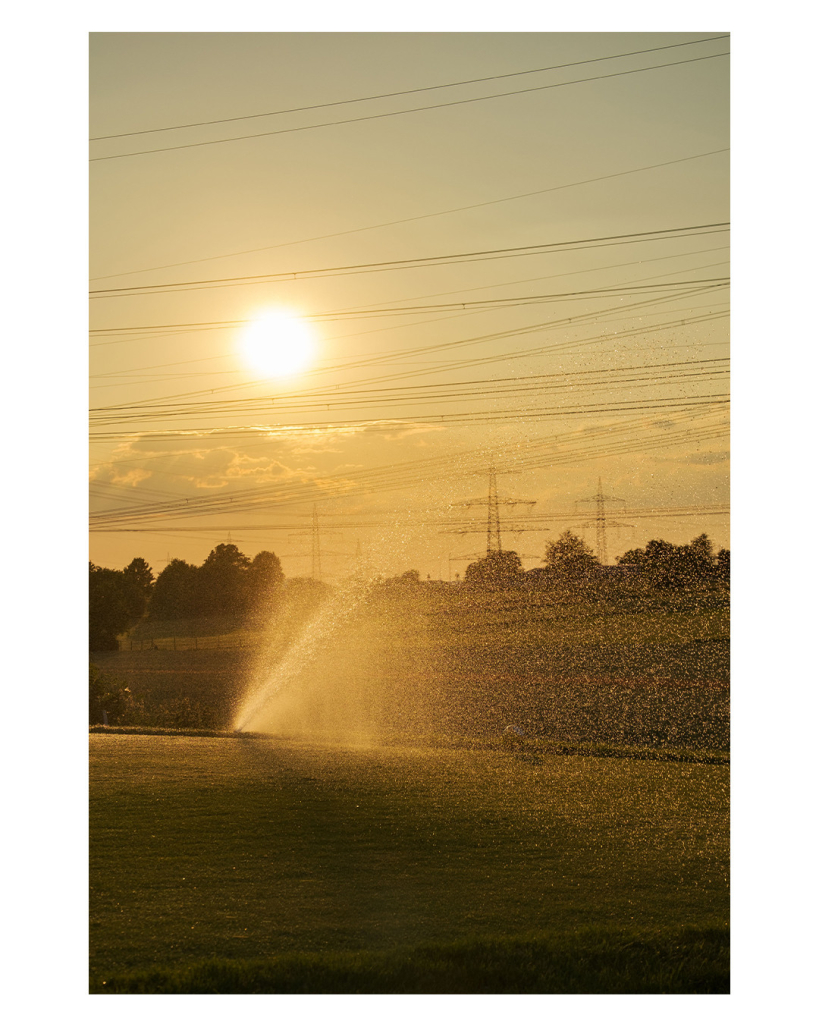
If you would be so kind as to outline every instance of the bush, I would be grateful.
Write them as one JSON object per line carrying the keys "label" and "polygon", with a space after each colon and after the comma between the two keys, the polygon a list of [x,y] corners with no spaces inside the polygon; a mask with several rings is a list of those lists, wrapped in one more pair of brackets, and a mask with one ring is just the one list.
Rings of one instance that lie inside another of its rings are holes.
{"label": "bush", "polygon": [[107,717],[107,724],[116,725],[131,725],[142,724],[141,720],[143,712],[142,704],[121,681],[112,678],[102,673],[96,665],[90,663],[89,670],[89,724],[104,724]]}

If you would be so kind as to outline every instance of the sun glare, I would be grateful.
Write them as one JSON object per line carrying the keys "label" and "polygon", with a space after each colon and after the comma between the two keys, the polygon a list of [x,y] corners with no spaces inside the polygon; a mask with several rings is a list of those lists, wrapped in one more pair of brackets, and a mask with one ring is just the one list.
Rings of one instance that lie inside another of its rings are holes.
{"label": "sun glare", "polygon": [[314,352],[313,332],[308,324],[297,316],[285,311],[270,311],[249,324],[242,335],[241,348],[242,354],[248,366],[256,372],[269,377],[282,377],[291,376],[305,369],[311,362]]}

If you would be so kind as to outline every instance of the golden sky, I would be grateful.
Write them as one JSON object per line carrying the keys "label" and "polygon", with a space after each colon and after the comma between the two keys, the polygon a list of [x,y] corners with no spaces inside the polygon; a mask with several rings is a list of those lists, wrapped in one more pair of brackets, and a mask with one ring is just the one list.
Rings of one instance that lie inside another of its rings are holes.
{"label": "golden sky", "polygon": [[[321,519],[324,577],[341,579],[359,547],[383,570],[453,578],[486,543],[480,529],[486,506],[458,504],[486,498],[489,465],[497,467],[500,495],[537,503],[502,508],[503,543],[536,566],[546,542],[568,526],[596,544],[592,498],[601,479],[614,527],[607,530],[608,559],[658,536],[681,544],[702,531],[728,547],[728,37],[717,33],[92,33],[90,71],[91,560],[119,568],[139,554],[159,572],[169,556],[200,563],[215,544],[231,540],[247,554],[273,549],[289,577],[310,572],[309,525],[314,503]],[[263,373],[243,350],[248,323],[278,310],[294,315],[297,326]],[[311,333],[313,350],[304,368],[267,377],[299,354],[300,331]]]}

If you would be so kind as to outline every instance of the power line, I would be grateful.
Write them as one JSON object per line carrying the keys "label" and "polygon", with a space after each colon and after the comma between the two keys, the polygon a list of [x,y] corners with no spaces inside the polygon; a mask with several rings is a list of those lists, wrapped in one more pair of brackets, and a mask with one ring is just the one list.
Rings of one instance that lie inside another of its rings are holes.
{"label": "power line", "polygon": [[[715,516],[730,516],[730,508],[727,502],[715,505],[679,506],[657,506],[646,508],[624,508],[621,513],[631,518],[652,519]],[[538,532],[538,523],[561,523],[578,521],[582,516],[569,512],[556,512],[506,522],[506,530],[511,533]],[[109,529],[101,529],[95,532],[166,533],[206,533],[221,537],[221,531],[215,526],[164,526],[159,528],[145,527],[113,527]],[[352,519],[345,513],[337,513],[343,517],[342,525],[349,530],[380,529],[395,525],[395,520],[383,518]],[[463,533],[484,532],[487,525],[482,521],[476,520],[450,521],[418,518],[414,520],[417,525],[427,527],[452,526],[476,527],[473,529],[465,529]],[[232,532],[278,532],[291,531],[296,524],[285,522],[280,523],[232,525]],[[483,557],[483,552],[470,555],[453,557],[453,561],[463,557],[474,558]],[[308,557],[292,554],[286,557]],[[333,513],[324,513],[327,517]]]}
{"label": "power line", "polygon": [[478,423],[483,425],[525,418],[534,420],[606,413],[632,412],[642,410],[664,410],[729,404],[729,393],[718,393],[689,398],[685,400],[624,400],[614,403],[602,403],[544,409],[536,407],[497,410],[490,413],[458,413],[409,417],[386,417],[376,421],[371,418],[335,420],[329,422],[301,424],[297,427],[278,425],[219,428],[194,426],[176,430],[125,430],[92,433],[92,440],[99,442],[119,441],[138,433],[143,440],[167,440],[183,438],[192,434],[198,436],[209,435],[222,438],[264,434],[271,436],[284,433],[292,435],[329,427],[336,429],[355,428],[394,430],[396,426],[422,425],[443,426],[474,424]]}
{"label": "power line", "polygon": [[[523,442],[517,441],[509,443],[497,453],[518,468],[530,468],[539,464],[544,452],[558,452],[562,455],[598,452],[601,440],[609,451],[612,444],[620,445],[643,440],[646,427],[653,427],[656,433],[659,424],[641,417],[616,424],[608,423],[597,427],[577,429]],[[401,464],[394,470],[405,482],[413,478],[417,481],[427,479],[430,472],[451,471],[453,456],[441,455]],[[281,484],[229,493],[230,508],[235,510],[234,499],[255,501],[272,496],[282,498]],[[473,471],[468,468],[469,460],[478,457],[480,465],[485,465],[484,448],[475,451],[459,452],[454,456],[458,468],[471,475]],[[363,470],[343,475],[346,481],[370,480],[394,472],[390,466],[373,471]],[[185,510],[212,505],[226,499],[224,495],[183,500]],[[703,435],[703,430],[707,431],[715,429],[724,433],[725,425],[680,431],[676,439]],[[703,414],[695,412],[687,413],[687,420],[694,420]],[[662,441],[668,441],[665,433],[658,435]],[[554,459],[554,453],[548,457]]]}
{"label": "power line", "polygon": [[608,560],[606,534],[607,526],[620,527],[627,527],[631,524],[625,524],[606,519],[605,501],[614,501],[625,504],[625,499],[604,495],[602,488],[602,480],[598,477],[598,489],[596,494],[590,498],[579,499],[579,503],[595,502],[596,512],[595,522],[597,537],[597,556],[601,565],[606,565]]}
{"label": "power line", "polygon": [[[319,410],[330,406],[335,410],[353,405],[395,404],[418,401],[426,402],[459,399],[492,398],[512,394],[595,387],[649,386],[671,380],[676,381],[728,373],[727,363],[728,357],[717,357],[709,359],[681,361],[648,365],[595,369],[572,373],[534,374],[522,376],[388,387],[360,388],[353,383],[324,389],[315,389],[278,396],[267,395],[196,403],[165,403],[157,401],[149,407],[139,403],[108,406],[90,410],[93,423],[111,423],[130,419],[136,412],[142,419],[171,417],[180,415],[270,411],[273,407],[278,413]],[[667,370],[663,374],[650,371]]]}
{"label": "power line", "polygon": [[96,281],[213,261],[258,253],[295,245],[325,240],[382,228],[400,225],[513,201],[636,173],[729,152],[729,146],[719,149],[659,163],[626,170],[528,192],[449,209],[326,234],[267,246],[221,254],[202,258],[95,277],[90,280]]}
{"label": "power line", "polygon": [[390,92],[342,100],[265,112],[154,128],[93,137],[89,141],[93,142],[153,133],[186,129],[307,111],[395,97],[504,79],[539,73],[630,56],[639,55],[714,41],[720,41],[730,37],[726,34],[701,39],[628,52],[521,71],[404,90]]}
{"label": "power line", "polygon": [[[445,291],[409,297],[403,300],[407,302],[458,294],[465,294],[477,291],[489,291],[500,288],[571,276],[585,275],[610,270],[680,259],[689,256],[725,251],[730,246],[724,245],[623,263],[609,264],[513,281],[506,281],[491,285],[483,285],[471,288]],[[153,381],[194,375],[191,372],[170,372],[160,376],[148,372],[176,366],[190,366],[194,364],[224,360],[230,357],[223,354],[212,356],[129,368],[112,372],[91,374],[91,379],[101,380],[131,376],[151,376]],[[198,375],[221,375],[241,373],[240,369],[226,370],[200,371]],[[394,330],[392,325],[365,332],[356,332],[356,337],[363,333],[381,333]],[[700,270],[726,263],[727,259],[717,263],[693,268]],[[364,307],[347,307],[347,309],[365,309],[378,307],[376,302]],[[346,337],[342,335],[326,339],[331,341]],[[668,273],[675,275],[686,271],[682,269]],[[242,382],[239,386],[252,386],[252,382]]]}
{"label": "power line", "polygon": [[487,508],[486,539],[487,538],[486,555],[487,559],[494,553],[500,555],[502,551],[500,523],[500,505],[512,506],[523,505],[535,505],[536,501],[522,499],[500,498],[497,491],[497,472],[494,464],[490,464],[489,469],[489,487],[487,499],[475,499],[457,503],[467,507],[471,507],[477,504],[486,504]]}
{"label": "power line", "polygon": [[[674,295],[669,298],[653,299],[550,321],[542,322],[529,327],[517,329],[374,356],[340,364],[333,364],[308,374],[314,376],[340,369],[351,369],[405,360],[407,356],[423,354],[529,334],[539,331],[554,330],[567,325],[580,325],[590,319],[600,322],[601,316],[614,310],[626,311],[664,303],[681,296]],[[464,359],[438,365],[434,369],[402,371],[356,382],[370,384],[427,375],[433,372],[441,372],[544,354],[562,352],[614,337],[619,340],[636,335],[652,333],[672,327],[693,325],[711,320],[727,317],[728,313],[718,313],[666,322],[658,325],[642,326],[610,336],[605,333],[588,338],[478,358]],[[204,395],[234,390],[238,387],[255,386],[257,382],[246,385],[226,385],[216,388],[209,388],[165,397],[162,401]],[[146,399],[139,403],[131,403],[149,408],[160,399]],[[689,297],[687,292],[682,298]]]}
{"label": "power line", "polygon": [[[258,275],[243,275],[236,277],[169,282],[155,284],[91,290],[89,294],[92,298],[161,293],[166,291],[222,284],[233,284],[247,282],[270,282],[283,279],[294,280],[326,276],[338,276],[387,270],[446,265],[451,263],[468,262],[480,258],[502,258],[510,256],[570,251],[567,247],[596,248],[611,244],[627,244],[646,241],[662,241],[721,232],[729,228],[731,222],[727,221],[605,236],[598,236],[525,246],[503,247],[493,249],[444,254],[424,257],[293,271],[287,271]],[[203,325],[173,324],[127,328],[133,330],[165,329]],[[95,329],[92,334],[106,333],[119,328]],[[245,321],[211,322],[230,325]]]}
{"label": "power line", "polygon": [[[464,310],[477,312],[582,298],[596,298],[654,290],[682,289],[700,285],[724,285],[730,281],[728,275],[717,278],[709,278],[646,284],[625,283],[621,285],[580,290],[569,292],[454,302],[439,304],[375,308],[304,315],[300,319],[310,322],[333,322],[346,320],[363,319]],[[209,327],[233,327],[255,322],[250,318],[231,321],[219,321],[142,326],[138,327],[111,327],[104,329],[104,333],[173,329]]]}
{"label": "power line", "polygon": [[565,82],[537,86],[479,97],[450,101],[401,110],[361,116],[309,125],[304,125],[221,139],[182,144],[152,149],[90,158],[90,162],[106,161],[215,145],[313,130],[333,126],[339,126],[393,117],[436,109],[440,109],[560,88],[572,85],[643,73],[648,71],[683,65],[730,55],[726,52],[646,67],[616,72]]}
{"label": "power line", "polygon": [[[432,479],[441,479],[440,473],[448,480],[473,474],[474,470],[461,459],[457,460],[445,456],[411,463],[348,474],[338,477],[322,477],[311,486],[297,485],[289,490],[281,486],[259,489],[249,495],[247,491],[211,498],[195,499],[189,503],[168,503],[138,510],[121,509],[92,516],[92,528],[103,528],[113,525],[121,527],[131,523],[158,518],[171,519],[259,510],[315,499],[315,486],[322,486],[324,502],[348,494],[351,484],[357,496],[374,491],[400,490],[423,483],[428,486]],[[560,444],[561,435],[543,442],[529,444],[532,454],[525,459],[515,458],[518,468],[546,468],[563,463],[577,464],[584,461],[677,446],[684,443],[701,443],[711,437],[725,435],[725,427],[706,426],[695,430],[681,431],[677,437],[653,437],[611,444],[611,428],[598,428],[603,444],[589,445],[588,436],[580,439],[580,447],[561,458],[547,452]],[[344,485],[344,491],[333,495],[328,488],[334,481]],[[639,429],[641,420],[624,425],[621,431]],[[536,455],[536,447],[546,448],[546,455]]]}

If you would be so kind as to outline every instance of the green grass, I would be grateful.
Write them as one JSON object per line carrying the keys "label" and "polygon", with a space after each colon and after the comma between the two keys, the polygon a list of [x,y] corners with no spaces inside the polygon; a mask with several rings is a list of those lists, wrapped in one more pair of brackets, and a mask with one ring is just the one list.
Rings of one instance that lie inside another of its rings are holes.
{"label": "green grass", "polygon": [[424,945],[412,950],[350,952],[315,954],[289,954],[264,960],[213,960],[172,968],[157,968],[126,973],[95,982],[93,993],[234,994],[457,994],[480,993],[505,994],[727,994],[729,990],[729,932],[726,923],[645,934],[627,930],[580,929],[577,933],[452,943],[448,945]]}
{"label": "green grass", "polygon": [[91,735],[91,986],[94,991],[727,991],[728,767],[722,764],[553,755],[543,748],[527,759],[519,751],[339,745],[210,737]]}
{"label": "green grass", "polygon": [[[421,644],[434,650],[458,643],[465,637],[484,647],[525,646],[529,644],[592,645],[678,645],[728,640],[731,616],[728,607],[688,607],[684,601],[648,607],[584,602],[559,604],[545,594],[512,591],[482,594],[455,591],[374,598],[357,621],[361,631],[387,635],[391,642]],[[284,619],[268,629],[223,618],[172,620],[144,619],[121,639],[123,650],[148,650],[153,641],[158,649],[182,651],[249,648],[274,641],[285,633],[289,638],[299,625]]]}
{"label": "green grass", "polygon": [[[438,730],[450,735],[500,733],[508,723],[520,724],[531,734],[553,742],[631,747],[726,749],[729,745],[729,613],[727,607],[700,607],[689,594],[668,595],[652,608],[638,603],[557,603],[547,594],[517,592],[486,594],[422,591],[420,595],[376,598],[318,646],[315,658],[304,665],[303,679],[313,731],[328,733],[338,715],[367,719],[370,731],[423,734]],[[255,680],[257,664],[269,673],[297,628],[293,621],[275,622],[252,643],[248,632],[225,633],[226,620],[150,624],[163,631],[162,650],[102,652],[93,659],[105,673],[127,684],[146,708],[143,724],[230,729],[246,687]],[[298,721],[282,721],[274,732],[297,733]],[[169,713],[151,718],[146,711],[167,705]],[[204,649],[212,643],[229,649]],[[169,649],[177,632],[177,650]],[[200,631],[217,630],[210,638]]]}
{"label": "green grass", "polygon": [[[410,736],[397,734],[378,737],[382,746],[414,746],[426,748],[473,749],[504,751],[520,759],[536,763],[546,754],[572,756],[610,757],[643,760],[729,765],[730,752],[722,750],[704,750],[677,748],[662,748],[628,747],[605,744],[573,744],[548,740],[500,736],[466,737],[434,735]],[[97,725],[89,726],[89,734],[217,737],[241,740],[272,739],[268,734],[203,728],[180,728],[133,725]],[[332,742],[334,737],[326,737]]]}

